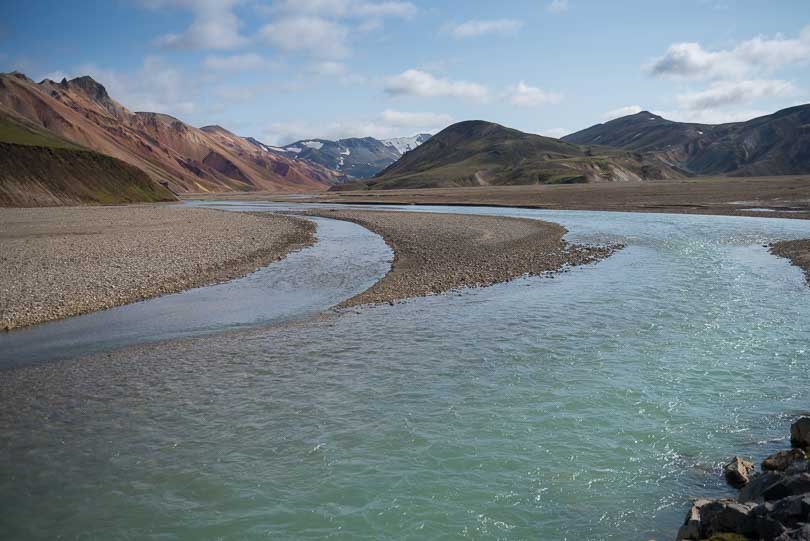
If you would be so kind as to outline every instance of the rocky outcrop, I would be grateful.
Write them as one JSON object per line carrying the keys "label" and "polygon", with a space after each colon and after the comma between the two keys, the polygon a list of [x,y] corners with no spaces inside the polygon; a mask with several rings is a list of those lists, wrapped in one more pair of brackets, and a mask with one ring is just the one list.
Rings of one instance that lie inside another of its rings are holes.
{"label": "rocky outcrop", "polygon": [[736,488],[743,488],[749,481],[749,476],[754,470],[754,463],[745,460],[738,456],[735,456],[732,461],[724,466],[724,475],[727,482],[732,486]]}
{"label": "rocky outcrop", "polygon": [[774,454],[765,459],[762,463],[762,469],[766,471],[785,471],[790,466],[796,462],[806,460],[805,452],[800,449],[790,449],[792,450],[781,451]]}
{"label": "rocky outcrop", "polygon": [[806,449],[810,448],[810,417],[803,417],[791,425],[791,442],[794,447]]}
{"label": "rocky outcrop", "polygon": [[804,417],[791,426],[791,440],[796,448],[778,452],[766,458],[762,463],[763,472],[752,475],[754,465],[737,456],[724,467],[724,474],[730,485],[741,489],[736,499],[699,499],[694,501],[677,535],[677,541],[690,540],[697,541],[715,538],[772,541],[810,541],[810,458],[801,447],[806,446],[807,438],[810,434],[810,418]]}

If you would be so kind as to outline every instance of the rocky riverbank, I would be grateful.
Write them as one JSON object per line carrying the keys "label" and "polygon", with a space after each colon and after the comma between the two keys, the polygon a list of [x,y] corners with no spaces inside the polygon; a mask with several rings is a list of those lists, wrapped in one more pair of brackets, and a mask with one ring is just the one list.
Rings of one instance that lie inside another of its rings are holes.
{"label": "rocky riverbank", "polygon": [[783,241],[774,244],[770,247],[772,254],[789,259],[795,265],[803,269],[808,278],[808,285],[810,285],[810,240],[807,239],[803,240]]}
{"label": "rocky riverbank", "polygon": [[619,246],[583,246],[566,243],[563,239],[567,229],[557,224],[528,219],[504,217],[449,214],[376,211],[320,210],[308,214],[349,221],[359,224],[382,236],[395,253],[392,269],[382,280],[365,292],[342,303],[340,307],[400,301],[404,299],[441,293],[457,288],[483,286],[508,281],[523,275],[537,275],[558,271],[566,267],[591,263],[610,256]]}
{"label": "rocky riverbank", "polygon": [[267,213],[251,214],[187,208],[132,206],[128,207],[83,207],[40,209],[0,209],[0,329],[10,329],[112,307],[245,275],[314,241],[315,225],[306,220]]}
{"label": "rocky riverbank", "polygon": [[802,417],[791,425],[791,449],[781,451],[764,459],[761,465],[761,471],[756,473],[754,464],[740,457],[736,457],[723,468],[726,479],[733,487],[741,489],[736,499],[721,499],[717,500],[699,499],[695,501],[677,535],[677,541],[744,541],[748,540],[767,541],[810,541],[810,417]]}

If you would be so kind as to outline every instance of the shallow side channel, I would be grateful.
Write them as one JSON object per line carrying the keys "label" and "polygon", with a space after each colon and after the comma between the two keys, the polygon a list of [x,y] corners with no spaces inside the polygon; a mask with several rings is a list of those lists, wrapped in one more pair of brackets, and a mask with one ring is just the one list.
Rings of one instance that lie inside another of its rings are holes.
{"label": "shallow side channel", "polygon": [[39,362],[66,359],[134,344],[209,333],[237,327],[278,323],[310,317],[367,289],[389,270],[393,254],[381,237],[355,224],[327,219],[313,219],[317,224],[318,241],[311,247],[292,253],[287,257],[243,278],[220,284],[190,290],[124,306],[0,334],[0,369]]}

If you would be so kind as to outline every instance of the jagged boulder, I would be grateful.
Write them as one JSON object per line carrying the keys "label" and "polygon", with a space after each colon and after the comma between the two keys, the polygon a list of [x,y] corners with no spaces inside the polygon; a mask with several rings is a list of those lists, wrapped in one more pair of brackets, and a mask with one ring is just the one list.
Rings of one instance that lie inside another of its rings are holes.
{"label": "jagged boulder", "polygon": [[802,417],[791,425],[791,442],[793,446],[805,449],[810,448],[810,417]]}
{"label": "jagged boulder", "polygon": [[679,530],[677,536],[677,541],[696,540],[701,538],[701,508],[711,502],[711,500],[705,499],[697,499],[693,504],[686,517],[684,523]]}
{"label": "jagged boulder", "polygon": [[785,471],[795,462],[799,461],[806,462],[807,459],[803,450],[794,448],[792,449],[778,452],[766,458],[762,463],[762,469],[766,471]]}
{"label": "jagged boulder", "polygon": [[729,499],[719,500],[697,500],[688,514],[684,523],[678,533],[677,541],[692,540],[696,541],[708,538],[716,534],[729,533],[739,534],[747,537],[756,534],[756,525],[752,512],[755,508],[755,504],[747,504]]}
{"label": "jagged boulder", "polygon": [[810,524],[806,524],[802,526],[790,531],[785,532],[773,541],[810,541]]}
{"label": "jagged boulder", "polygon": [[750,475],[754,470],[754,464],[738,456],[735,456],[730,463],[724,465],[723,470],[726,481],[732,486],[736,488],[742,488],[750,481]]}
{"label": "jagged boulder", "polygon": [[780,480],[766,488],[762,493],[762,497],[767,501],[779,500],[783,498],[810,493],[810,472],[789,476],[785,476]]}
{"label": "jagged boulder", "polygon": [[799,495],[782,499],[775,502],[768,502],[759,505],[752,511],[752,519],[755,525],[756,537],[767,540],[780,539],[785,534],[802,527],[810,518],[810,495]]}
{"label": "jagged boulder", "polygon": [[738,499],[743,502],[752,502],[764,500],[764,492],[770,487],[785,479],[787,476],[781,472],[772,472],[768,471],[754,476],[746,486],[740,491]]}

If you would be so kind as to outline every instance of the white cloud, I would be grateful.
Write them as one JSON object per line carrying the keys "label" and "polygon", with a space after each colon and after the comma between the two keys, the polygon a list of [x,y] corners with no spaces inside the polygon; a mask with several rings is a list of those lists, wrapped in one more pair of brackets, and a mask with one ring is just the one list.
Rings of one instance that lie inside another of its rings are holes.
{"label": "white cloud", "polygon": [[689,122],[707,124],[718,124],[747,121],[770,113],[766,111],[742,109],[743,110],[686,110],[664,111],[654,111],[654,113],[667,119],[679,122]]}
{"label": "white cloud", "polygon": [[528,86],[524,81],[520,81],[517,85],[509,90],[508,99],[511,104],[521,107],[536,107],[549,104],[557,103],[562,100],[562,95],[558,93],[548,92],[536,87]]}
{"label": "white cloud", "polygon": [[382,112],[380,116],[384,123],[394,127],[416,127],[424,129],[428,131],[432,128],[442,128],[452,123],[452,118],[450,115],[430,112],[404,112],[389,109]]}
{"label": "white cloud", "polygon": [[309,67],[309,71],[321,77],[330,78],[343,85],[354,85],[366,83],[366,78],[361,75],[350,73],[347,67],[344,63],[335,61],[322,61],[314,64]]}
{"label": "white cloud", "polygon": [[748,68],[729,51],[710,52],[705,50],[699,43],[678,43],[670,46],[664,56],[658,58],[643,67],[648,74],[657,77],[686,78],[718,78],[742,76]]}
{"label": "white cloud", "polygon": [[352,3],[351,11],[353,15],[363,17],[371,17],[376,18],[389,17],[408,18],[414,16],[418,10],[415,5],[409,2],[393,1],[385,1],[383,2],[358,2]]}
{"label": "white cloud", "polygon": [[317,63],[312,66],[312,71],[320,75],[327,76],[338,76],[346,74],[346,66],[343,62],[327,61]]}
{"label": "white cloud", "polygon": [[630,105],[608,111],[602,115],[602,121],[608,121],[625,116],[636,114],[644,110],[638,105]]}
{"label": "white cloud", "polygon": [[218,87],[213,90],[214,95],[232,104],[253,102],[258,98],[260,89],[254,86],[236,85],[238,86],[222,86]]}
{"label": "white cloud", "polygon": [[444,27],[443,31],[450,34],[457,39],[482,36],[488,34],[511,34],[516,32],[523,26],[523,22],[515,19],[492,19],[490,20],[472,20],[457,24],[450,24]]}
{"label": "white cloud", "polygon": [[438,78],[425,71],[414,69],[409,69],[397,75],[388,78],[385,83],[385,92],[393,96],[403,96],[440,97],[440,96],[461,98],[476,101],[486,101],[490,95],[487,88],[481,84],[460,80],[456,81],[445,78]]}
{"label": "white cloud", "polygon": [[572,132],[565,128],[549,128],[547,129],[542,129],[538,132],[541,136],[550,137],[558,139]]}
{"label": "white cloud", "polygon": [[567,11],[569,8],[569,0],[552,0],[547,6],[547,10],[553,13],[561,13]]}
{"label": "white cloud", "polygon": [[387,1],[377,2],[354,0],[283,0],[276,6],[271,7],[271,11],[285,13],[304,14],[322,17],[341,18],[383,18],[387,17],[408,18],[414,15],[418,10],[413,3],[402,1]]}
{"label": "white cloud", "polygon": [[786,65],[806,63],[810,60],[810,25],[802,31],[797,38],[790,39],[780,35],[770,38],[759,36],[741,43],[730,49],[711,51],[706,50],[698,43],[677,43],[670,46],[664,55],[644,66],[644,70],[651,75],[658,77],[693,78],[741,78],[752,73],[769,72]]}
{"label": "white cloud", "polygon": [[782,80],[745,80],[741,81],[721,81],[712,83],[708,89],[703,91],[680,94],[675,97],[679,107],[689,110],[713,109],[730,105],[745,104],[751,103],[754,99],[766,97],[782,97],[796,95],[799,89],[792,83]]}
{"label": "white cloud", "polygon": [[355,0],[283,0],[261,10],[276,17],[272,22],[261,29],[259,35],[268,44],[289,53],[306,53],[317,57],[334,59],[346,57],[350,53],[349,38],[353,34],[371,31],[382,27],[384,18],[409,18],[419,10],[412,3],[394,0],[378,2]]}
{"label": "white cloud", "polygon": [[326,123],[284,122],[271,124],[262,134],[262,140],[274,145],[285,145],[298,140],[314,138],[337,139],[352,137],[372,137],[383,139],[421,133],[432,133],[452,122],[452,118],[448,115],[433,113],[414,113],[386,110],[372,118],[347,120],[342,120]]}
{"label": "white cloud", "polygon": [[273,65],[259,54],[253,53],[239,54],[226,56],[222,55],[211,55],[205,58],[203,62],[204,66],[210,70],[223,71],[254,71],[268,68]]}
{"label": "white cloud", "polygon": [[165,8],[182,8],[192,11],[194,18],[190,26],[181,33],[172,33],[158,37],[154,43],[165,48],[190,49],[234,49],[245,45],[249,40],[240,33],[242,23],[234,12],[234,7],[242,0],[142,0],[143,4],[152,9]]}
{"label": "white cloud", "polygon": [[319,17],[303,15],[301,16],[283,17],[263,27],[260,32],[262,39],[269,44],[288,52],[306,52],[318,57],[327,58],[341,58],[347,56],[349,51],[348,42],[349,31],[346,27],[336,22]]}

